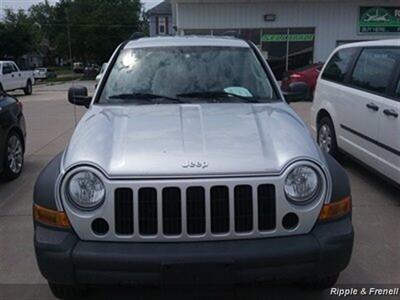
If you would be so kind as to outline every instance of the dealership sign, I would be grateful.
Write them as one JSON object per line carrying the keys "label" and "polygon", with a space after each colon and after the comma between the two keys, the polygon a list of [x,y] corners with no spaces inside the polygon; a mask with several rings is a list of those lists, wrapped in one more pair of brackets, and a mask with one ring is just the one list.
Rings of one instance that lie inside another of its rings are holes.
{"label": "dealership sign", "polygon": [[360,33],[400,33],[400,7],[360,7],[359,30]]}
{"label": "dealership sign", "polygon": [[290,35],[284,34],[264,34],[262,37],[262,42],[287,42],[288,40],[291,42],[310,42],[314,40],[314,34],[288,34]]}

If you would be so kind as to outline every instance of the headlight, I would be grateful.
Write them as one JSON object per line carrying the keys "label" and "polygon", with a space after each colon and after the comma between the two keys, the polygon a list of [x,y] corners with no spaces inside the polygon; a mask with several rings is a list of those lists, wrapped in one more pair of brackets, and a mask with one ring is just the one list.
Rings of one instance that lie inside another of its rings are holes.
{"label": "headlight", "polygon": [[72,176],[69,181],[67,185],[67,190],[68,198],[75,204],[79,207],[85,209],[93,209],[101,205],[105,198],[105,188],[99,177],[92,172],[88,171],[80,171]]}
{"label": "headlight", "polygon": [[285,193],[288,199],[293,202],[298,204],[302,204],[314,199],[316,195],[320,189],[320,178],[317,172],[311,167],[303,165],[295,168],[288,174],[285,180]]}

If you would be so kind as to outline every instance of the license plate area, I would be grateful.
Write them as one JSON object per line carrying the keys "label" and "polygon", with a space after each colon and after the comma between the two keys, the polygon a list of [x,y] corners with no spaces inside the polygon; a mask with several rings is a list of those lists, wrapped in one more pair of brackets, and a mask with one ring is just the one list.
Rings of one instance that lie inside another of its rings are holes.
{"label": "license plate area", "polygon": [[164,285],[226,285],[233,284],[235,280],[233,269],[233,262],[219,262],[213,263],[207,262],[205,263],[166,263],[162,265],[162,273]]}

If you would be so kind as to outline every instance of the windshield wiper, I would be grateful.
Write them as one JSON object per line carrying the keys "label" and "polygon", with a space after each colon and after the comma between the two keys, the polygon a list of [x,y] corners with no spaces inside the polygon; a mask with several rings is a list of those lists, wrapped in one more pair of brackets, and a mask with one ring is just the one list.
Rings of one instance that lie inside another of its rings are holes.
{"label": "windshield wiper", "polygon": [[208,99],[212,98],[216,99],[217,98],[228,98],[232,97],[236,98],[252,103],[260,103],[254,97],[250,97],[242,96],[236,94],[223,91],[208,91],[206,92],[194,92],[184,93],[176,95],[177,97],[188,98],[208,98]]}
{"label": "windshield wiper", "polygon": [[114,95],[110,96],[109,99],[113,99],[132,100],[151,100],[156,99],[173,101],[179,103],[183,103],[185,102],[177,98],[161,95],[154,94],[148,93],[124,93],[126,94],[122,94]]}

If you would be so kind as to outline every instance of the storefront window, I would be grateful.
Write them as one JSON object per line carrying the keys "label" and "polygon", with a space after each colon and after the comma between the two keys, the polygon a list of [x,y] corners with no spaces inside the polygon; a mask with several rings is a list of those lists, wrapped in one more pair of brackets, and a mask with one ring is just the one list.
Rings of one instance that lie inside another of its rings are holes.
{"label": "storefront window", "polygon": [[295,70],[302,67],[309,65],[313,63],[314,37],[314,28],[296,28],[294,29],[289,29],[289,34],[288,61],[287,70]]}
{"label": "storefront window", "polygon": [[281,28],[277,29],[263,29],[261,37],[262,44],[262,48],[264,55],[268,61],[277,79],[281,80],[285,72],[306,66],[313,62],[314,38],[314,28]]}
{"label": "storefront window", "polygon": [[267,60],[274,74],[278,80],[281,80],[285,71],[286,71],[287,61],[288,44],[287,39],[287,29],[263,29],[261,38],[262,44],[262,51],[264,56]]}

